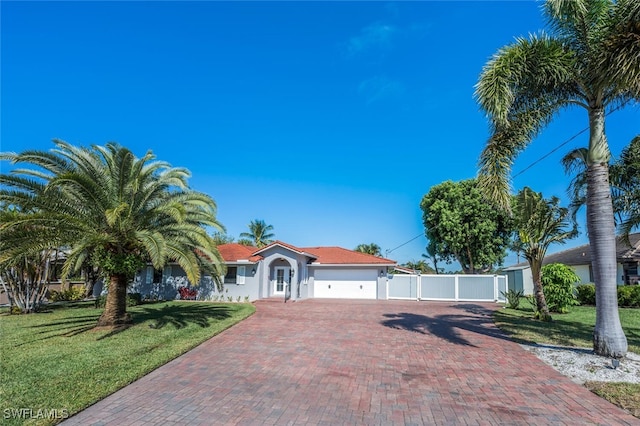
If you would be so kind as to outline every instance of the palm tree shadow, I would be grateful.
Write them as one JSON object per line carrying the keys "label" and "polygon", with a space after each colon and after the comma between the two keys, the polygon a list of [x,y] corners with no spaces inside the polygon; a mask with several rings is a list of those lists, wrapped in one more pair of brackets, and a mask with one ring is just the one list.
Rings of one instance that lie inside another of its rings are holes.
{"label": "palm tree shadow", "polygon": [[477,347],[459,333],[462,330],[499,339],[511,340],[507,335],[494,326],[492,310],[479,305],[467,304],[455,306],[470,314],[453,315],[453,314],[430,316],[405,312],[396,314],[385,314],[384,317],[390,318],[381,322],[383,326],[399,330],[403,330],[428,335],[432,335],[458,345]]}
{"label": "palm tree shadow", "polygon": [[176,329],[186,328],[189,324],[195,324],[203,328],[211,326],[212,322],[220,321],[230,317],[229,308],[223,305],[212,305],[197,303],[183,303],[181,304],[167,304],[158,309],[157,305],[154,307],[144,307],[144,306],[132,313],[133,323],[131,324],[120,325],[112,327],[109,332],[97,339],[100,340],[113,336],[133,326],[145,323],[148,323],[148,327],[154,329],[161,329],[167,327],[173,327]]}

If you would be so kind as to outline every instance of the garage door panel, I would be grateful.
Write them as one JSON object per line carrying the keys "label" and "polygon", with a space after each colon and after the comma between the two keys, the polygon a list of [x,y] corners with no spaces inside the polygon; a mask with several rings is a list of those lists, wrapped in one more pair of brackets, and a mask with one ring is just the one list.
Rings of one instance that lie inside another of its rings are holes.
{"label": "garage door panel", "polygon": [[314,277],[314,297],[319,298],[367,299],[376,299],[377,295],[377,270],[341,270],[328,269],[324,270],[316,270]]}

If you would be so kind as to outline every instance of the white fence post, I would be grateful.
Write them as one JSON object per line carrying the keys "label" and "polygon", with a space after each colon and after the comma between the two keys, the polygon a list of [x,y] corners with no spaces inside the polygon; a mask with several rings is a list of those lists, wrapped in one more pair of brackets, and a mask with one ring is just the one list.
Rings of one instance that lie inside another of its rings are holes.
{"label": "white fence post", "polygon": [[458,301],[459,297],[459,278],[457,274],[456,273],[454,280],[454,297],[455,301]]}

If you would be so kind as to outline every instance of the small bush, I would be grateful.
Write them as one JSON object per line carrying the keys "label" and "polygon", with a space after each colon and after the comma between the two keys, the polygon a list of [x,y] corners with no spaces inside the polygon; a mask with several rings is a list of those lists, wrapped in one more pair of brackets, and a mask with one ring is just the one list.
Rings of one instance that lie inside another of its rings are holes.
{"label": "small bush", "polygon": [[185,300],[195,300],[197,296],[197,290],[186,287],[180,287],[178,288],[178,292],[180,295],[180,299]]}
{"label": "small bush", "polygon": [[[617,290],[618,306],[625,308],[640,308],[640,286],[636,285],[630,286],[618,286]],[[596,306],[596,297],[595,284],[583,284],[576,287],[578,300],[581,305],[589,305]]]}
{"label": "small bush", "polygon": [[[126,303],[127,307],[131,307],[139,305],[142,303],[142,297],[140,293],[128,293],[127,296],[127,301]],[[106,300],[107,296],[102,294],[95,299],[95,308],[104,308],[106,304]]]}
{"label": "small bush", "polygon": [[596,302],[595,288],[595,284],[584,284],[576,286],[577,298],[578,302],[582,305],[588,305],[595,306]]}
{"label": "small bush", "polygon": [[541,278],[545,297],[550,311],[558,313],[567,313],[570,306],[579,305],[576,295],[575,284],[579,282],[580,278],[571,268],[563,264],[556,263],[547,265],[542,268],[542,276]]}
{"label": "small bush", "polygon": [[54,290],[49,290],[49,300],[53,302],[64,301],[76,301],[83,300],[85,295],[85,289],[82,287],[72,287],[72,288],[65,290],[58,291]]}
{"label": "small bush", "polygon": [[508,307],[512,309],[516,309],[519,307],[521,298],[525,295],[523,290],[515,291],[514,289],[510,289],[505,293],[506,292],[501,292],[502,295],[506,298]]}
{"label": "small bush", "polygon": [[640,285],[634,285],[632,286],[618,286],[617,291],[618,299],[618,303],[619,307],[637,308],[640,307]]}

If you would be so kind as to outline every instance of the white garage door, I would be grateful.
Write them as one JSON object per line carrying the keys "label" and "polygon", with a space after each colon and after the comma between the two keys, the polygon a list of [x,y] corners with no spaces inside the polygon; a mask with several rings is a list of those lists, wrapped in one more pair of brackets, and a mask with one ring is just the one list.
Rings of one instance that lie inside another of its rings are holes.
{"label": "white garage door", "polygon": [[320,269],[315,271],[314,278],[314,298],[321,298],[367,299],[377,299],[377,269],[360,270],[356,269]]}

